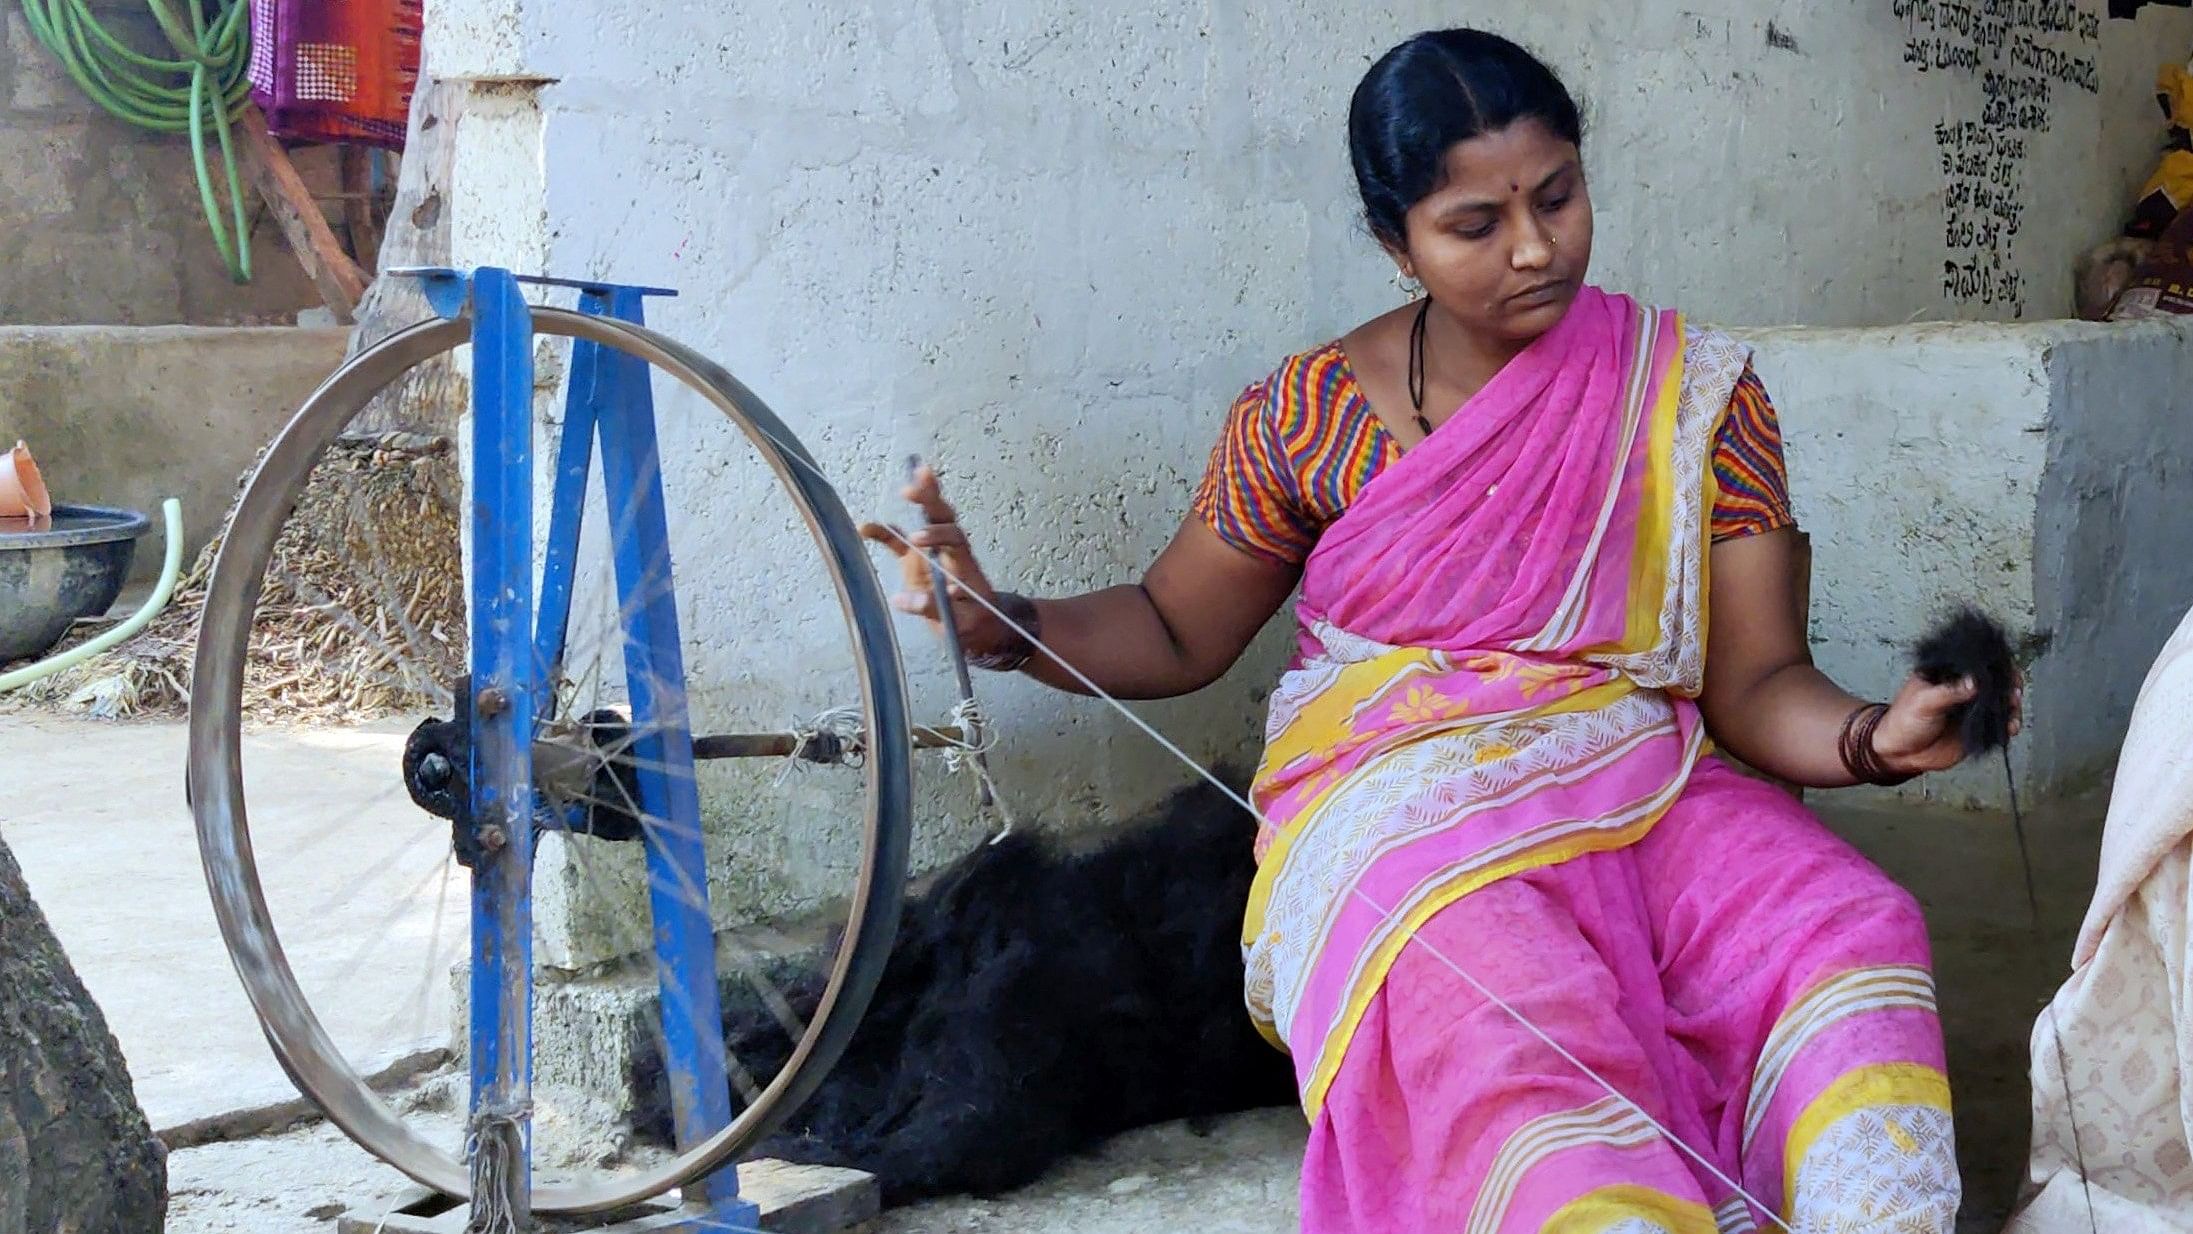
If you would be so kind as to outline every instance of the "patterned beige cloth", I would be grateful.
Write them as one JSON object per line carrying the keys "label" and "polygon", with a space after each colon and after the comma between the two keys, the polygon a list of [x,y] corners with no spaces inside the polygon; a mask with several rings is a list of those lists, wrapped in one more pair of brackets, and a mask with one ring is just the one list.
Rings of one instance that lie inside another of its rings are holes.
{"label": "patterned beige cloth", "polygon": [[[2105,825],[2098,888],[2073,952],[2074,971],[2036,1023],[2033,1035],[2034,1133],[2024,1206],[2005,1234],[2055,1234],[2092,1228],[2073,1144],[2073,1123],[2092,1183],[2093,1223],[2111,1234],[2193,1231],[2193,976],[2193,660],[2193,614],[2188,615],[2155,663],[2143,688],[2124,747]],[[2059,1024],[2068,1085],[2054,1033]]]}

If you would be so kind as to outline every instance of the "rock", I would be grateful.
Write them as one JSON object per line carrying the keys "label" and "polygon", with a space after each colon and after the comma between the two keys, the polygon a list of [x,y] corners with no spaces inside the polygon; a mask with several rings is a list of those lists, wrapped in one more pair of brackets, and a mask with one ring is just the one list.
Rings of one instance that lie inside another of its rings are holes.
{"label": "rock", "polygon": [[1117,1179],[1108,1185],[1107,1190],[1112,1195],[1129,1195],[1142,1190],[1151,1185],[1156,1180],[1149,1174],[1135,1174]]}
{"label": "rock", "polygon": [[154,1135],[136,1098],[119,1046],[30,894],[12,853],[0,842],[0,1234],[155,1234],[163,1228],[168,1200],[164,1148]]}

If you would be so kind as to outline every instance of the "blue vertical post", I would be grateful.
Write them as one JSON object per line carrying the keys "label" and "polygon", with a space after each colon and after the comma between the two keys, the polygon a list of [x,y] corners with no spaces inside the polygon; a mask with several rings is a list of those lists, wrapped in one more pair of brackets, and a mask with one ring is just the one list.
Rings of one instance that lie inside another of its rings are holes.
{"label": "blue vertical post", "polygon": [[473,560],[471,587],[472,807],[486,852],[473,875],[470,1066],[473,1117],[517,1119],[522,1150],[512,1165],[511,1196],[521,1227],[530,1222],[531,973],[530,879],[533,849],[531,748],[534,713],[532,535],[532,338],[530,314],[515,279],[506,271],[481,267],[472,277],[473,349],[472,485],[470,519]]}
{"label": "blue vertical post", "polygon": [[[640,805],[649,822],[645,838],[665,1059],[676,1137],[681,1148],[706,1139],[731,1122],[708,884],[657,434],[648,367],[634,356],[581,344],[597,353],[592,362],[597,427],[619,595]],[[686,1200],[709,1230],[755,1229],[760,1210],[738,1196],[735,1165],[686,1188]],[[604,288],[608,316],[642,325],[642,292],[634,287]]]}
{"label": "blue vertical post", "polygon": [[[595,388],[602,347],[580,341],[573,346],[564,420],[557,445],[549,532],[545,544],[536,628],[535,661],[544,681],[551,681],[563,662],[597,419],[598,394]],[[600,312],[606,300],[599,292],[582,293],[581,308],[589,312]]]}
{"label": "blue vertical post", "polygon": [[[593,343],[578,340],[573,346],[564,417],[557,448],[549,532],[545,542],[541,586],[539,594],[535,656],[545,682],[562,664],[567,639],[586,495],[599,416],[604,400],[597,384],[605,349]],[[519,281],[580,289],[580,311],[610,316],[610,296],[617,291],[631,293],[635,304],[644,296],[676,294],[664,288],[622,286],[520,276]]]}

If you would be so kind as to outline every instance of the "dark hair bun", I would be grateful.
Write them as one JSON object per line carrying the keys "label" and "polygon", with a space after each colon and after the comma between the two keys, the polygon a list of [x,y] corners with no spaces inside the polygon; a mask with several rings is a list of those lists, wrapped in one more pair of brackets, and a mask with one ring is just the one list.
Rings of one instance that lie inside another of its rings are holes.
{"label": "dark hair bun", "polygon": [[1457,143],[1505,128],[1522,119],[1536,119],[1562,139],[1581,145],[1582,123],[1577,103],[1549,67],[1512,41],[1484,31],[1464,28],[1420,33],[1395,47],[1374,63],[1356,89],[1349,113],[1349,152],[1370,230],[1380,241],[1399,247],[1405,243],[1405,213],[1439,185],[1446,153]]}

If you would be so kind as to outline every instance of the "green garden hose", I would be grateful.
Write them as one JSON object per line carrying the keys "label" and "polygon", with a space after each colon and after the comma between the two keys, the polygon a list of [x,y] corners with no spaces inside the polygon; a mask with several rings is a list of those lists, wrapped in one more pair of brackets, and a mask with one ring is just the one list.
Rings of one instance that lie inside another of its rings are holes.
{"label": "green garden hose", "polygon": [[0,694],[15,689],[60,672],[133,638],[167,607],[173,596],[181,573],[184,543],[181,509],[178,499],[168,498],[163,501],[164,553],[162,570],[153,593],[131,618],[90,640],[66,651],[0,675]]}
{"label": "green garden hose", "polygon": [[[232,278],[241,284],[251,278],[251,257],[242,186],[231,135],[231,122],[249,101],[249,10],[246,0],[178,0],[188,18],[179,18],[167,0],[146,0],[149,10],[174,49],[175,60],[146,55],[121,42],[92,14],[90,0],[22,0],[23,11],[34,34],[94,102],[121,121],[155,132],[189,134],[202,205],[211,233]],[[224,223],[209,165],[206,134],[213,131],[220,155],[232,222]]]}

